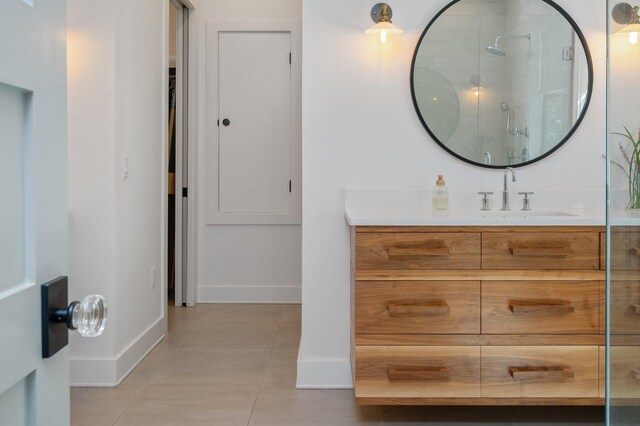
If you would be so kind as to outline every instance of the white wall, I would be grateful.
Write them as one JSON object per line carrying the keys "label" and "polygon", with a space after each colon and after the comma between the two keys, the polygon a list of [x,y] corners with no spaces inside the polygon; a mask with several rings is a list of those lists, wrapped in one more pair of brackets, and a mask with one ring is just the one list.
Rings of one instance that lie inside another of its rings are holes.
{"label": "white wall", "polygon": [[[639,111],[637,100],[640,95],[640,87],[637,83],[639,69],[637,58],[640,53],[640,45],[633,46],[628,43],[628,35],[613,35],[610,39],[610,74],[609,85],[610,107],[609,114],[610,132],[623,132],[626,126],[637,138],[640,127]],[[626,175],[614,165],[611,169],[611,183],[612,191],[611,196],[612,218],[615,222],[616,218],[625,217],[623,210],[629,200],[628,191],[628,183]],[[627,168],[627,164],[619,149],[620,142],[629,155],[632,150],[631,144],[624,138],[617,135],[611,135],[610,155],[612,159]],[[622,25],[611,21],[611,29],[612,33],[620,29]],[[615,3],[611,3],[609,7],[614,8]]]}
{"label": "white wall", "polygon": [[[162,102],[166,94],[166,60],[165,20],[168,10],[166,1],[148,0],[103,2],[99,0],[68,0],[69,136],[70,297],[76,299],[92,293],[105,294],[109,308],[109,317],[105,334],[97,339],[83,339],[72,333],[71,346],[71,383],[79,385],[115,385],[166,332],[161,280],[165,279],[161,237],[164,218],[161,205],[166,177],[161,162],[165,158],[166,132],[163,128],[166,115]],[[129,156],[129,178],[120,177],[123,155]],[[157,272],[154,289],[151,272],[153,266]]]}
{"label": "white wall", "polygon": [[[218,118],[208,116],[206,106],[207,100],[205,96],[200,96],[198,106],[199,127],[197,196],[198,201],[197,228],[197,269],[198,303],[249,302],[300,302],[301,262],[301,227],[297,225],[206,225],[206,178],[205,153],[209,137],[206,133],[206,122]],[[199,93],[204,93],[207,86],[206,59],[206,22],[213,20],[301,20],[301,0],[201,0],[198,7]]]}
{"label": "white wall", "polygon": [[[68,1],[68,140],[70,260],[70,299],[77,300],[88,294],[104,294],[109,304],[110,316],[118,318],[118,309],[111,303],[116,297],[115,279],[116,273],[115,244],[115,182],[114,175],[115,153],[115,25],[115,8],[103,2]],[[101,339],[82,339],[76,333],[71,334],[71,360],[115,356],[115,329],[110,322]]]}
{"label": "white wall", "polygon": [[[409,85],[410,64],[414,48],[424,27],[448,1],[400,0],[393,4],[395,24],[405,28],[405,34],[395,37],[384,47],[375,37],[364,36],[363,31],[372,24],[369,15],[372,4],[356,0],[303,0],[303,236],[302,338],[298,364],[298,387],[351,387],[351,374],[349,360],[349,233],[344,217],[344,188],[431,188],[437,174],[444,174],[451,189],[475,188],[500,192],[503,173],[475,167],[453,158],[432,141],[418,120],[412,104]],[[604,189],[605,163],[601,157],[605,150],[606,9],[600,0],[558,0],[559,4],[572,15],[585,33],[594,59],[595,81],[592,103],[582,125],[571,140],[548,159],[518,170],[518,181],[511,190],[566,189]],[[604,209],[603,191],[598,196]]]}

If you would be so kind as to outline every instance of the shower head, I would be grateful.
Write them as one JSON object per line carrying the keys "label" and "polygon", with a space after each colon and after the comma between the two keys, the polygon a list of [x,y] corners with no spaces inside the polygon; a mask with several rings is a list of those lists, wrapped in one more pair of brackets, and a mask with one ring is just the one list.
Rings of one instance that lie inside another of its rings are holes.
{"label": "shower head", "polygon": [[494,55],[498,56],[502,56],[502,57],[506,56],[506,53],[503,51],[494,46],[490,46],[486,48],[486,51]]}
{"label": "shower head", "polygon": [[505,39],[523,39],[525,38],[529,40],[532,38],[530,34],[525,35],[500,36],[497,37],[493,46],[490,46],[485,49],[488,52],[494,55],[503,57],[506,56],[506,52],[498,48],[498,44],[500,40]]}
{"label": "shower head", "polygon": [[499,104],[500,109],[504,112],[505,112],[509,110],[509,105],[503,102]]}

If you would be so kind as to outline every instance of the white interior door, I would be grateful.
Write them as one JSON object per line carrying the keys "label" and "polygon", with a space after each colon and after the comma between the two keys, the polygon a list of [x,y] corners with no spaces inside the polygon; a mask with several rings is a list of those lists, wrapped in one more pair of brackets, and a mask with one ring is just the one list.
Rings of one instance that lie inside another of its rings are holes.
{"label": "white interior door", "polygon": [[219,211],[223,213],[289,213],[291,209],[291,130],[292,126],[291,105],[291,32],[234,31],[219,33],[219,187]]}
{"label": "white interior door", "polygon": [[26,425],[41,425],[52,426],[69,424],[69,365],[67,347],[49,359],[42,359],[41,334],[40,284],[67,273],[67,225],[66,76],[66,0],[0,0],[0,184],[2,191],[0,214],[0,422],[3,426]]}

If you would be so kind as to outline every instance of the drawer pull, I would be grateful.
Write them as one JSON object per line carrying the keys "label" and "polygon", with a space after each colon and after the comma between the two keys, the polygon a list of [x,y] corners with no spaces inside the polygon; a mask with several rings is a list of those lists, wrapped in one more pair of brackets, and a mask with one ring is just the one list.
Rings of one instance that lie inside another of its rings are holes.
{"label": "drawer pull", "polygon": [[545,299],[535,300],[509,300],[509,310],[514,314],[546,313],[551,314],[567,314],[575,312],[575,308],[572,306],[570,301],[555,299]]}
{"label": "drawer pull", "polygon": [[404,368],[388,368],[388,376],[390,381],[419,381],[442,380],[449,378],[449,369],[446,367],[408,367]]}
{"label": "drawer pull", "polygon": [[574,373],[572,369],[568,367],[554,366],[542,366],[538,367],[509,367],[509,373],[515,381],[557,381],[572,378],[574,378]]}
{"label": "drawer pull", "polygon": [[393,317],[427,316],[445,315],[449,314],[449,305],[443,300],[437,300],[435,301],[430,301],[420,302],[416,301],[406,302],[397,302],[389,303],[387,308],[390,316]]}
{"label": "drawer pull", "polygon": [[629,310],[634,314],[636,315],[640,315],[640,305],[638,304],[630,304],[629,306]]}
{"label": "drawer pull", "polygon": [[425,257],[448,256],[450,253],[450,248],[442,241],[437,240],[427,243],[418,247],[388,247],[388,254],[389,258],[420,258]]}
{"label": "drawer pull", "polygon": [[633,377],[636,381],[640,381],[640,369],[632,369],[631,372]]}
{"label": "drawer pull", "polygon": [[516,257],[520,256],[535,257],[563,257],[572,253],[572,249],[566,242],[544,242],[539,245],[511,243],[509,247],[509,251],[511,255]]}

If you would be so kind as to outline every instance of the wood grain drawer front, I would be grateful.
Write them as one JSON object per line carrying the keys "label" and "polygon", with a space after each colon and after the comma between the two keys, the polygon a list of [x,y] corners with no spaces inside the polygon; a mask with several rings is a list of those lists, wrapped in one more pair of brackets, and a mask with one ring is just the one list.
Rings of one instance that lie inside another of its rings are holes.
{"label": "wood grain drawer front", "polygon": [[446,281],[377,282],[360,281],[356,283],[355,299],[356,334],[480,334],[480,281]]}
{"label": "wood grain drawer front", "polygon": [[600,249],[598,232],[566,233],[542,232],[538,233],[484,233],[482,237],[482,268],[500,270],[511,269],[542,270],[546,269],[559,270],[598,270],[600,266],[599,259],[599,253]]}
{"label": "wood grain drawer front", "polygon": [[467,346],[453,347],[428,346],[418,347],[357,346],[356,351],[356,360],[355,389],[356,397],[383,397],[406,398],[433,397],[480,397],[480,347]]}
{"label": "wood grain drawer front", "polygon": [[597,398],[599,393],[599,346],[548,346],[542,347],[488,346],[482,348],[482,397],[518,398]]}
{"label": "wood grain drawer front", "polygon": [[356,237],[356,269],[361,270],[431,270],[454,269],[480,269],[480,260],[481,240],[480,233],[358,233]]}
{"label": "wood grain drawer front", "polygon": [[640,399],[640,347],[634,346],[612,346],[610,350],[610,383],[611,397],[618,399]]}
{"label": "wood grain drawer front", "polygon": [[606,346],[600,346],[599,349],[599,398],[605,398],[606,396]]}
{"label": "wood grain drawer front", "polygon": [[610,328],[611,334],[620,335],[636,335],[640,334],[640,285],[638,281],[619,281],[615,279],[616,274],[613,271],[611,276],[610,305]]}
{"label": "wood grain drawer front", "polygon": [[[611,231],[611,248],[610,252],[611,260],[611,270],[627,270],[636,271],[640,270],[640,233],[635,227],[631,228],[627,227],[613,227]],[[602,235],[606,240],[606,233]]]}
{"label": "wood grain drawer front", "polygon": [[483,281],[482,286],[482,334],[599,334],[600,282],[578,282],[566,281],[562,282],[510,281]]}

